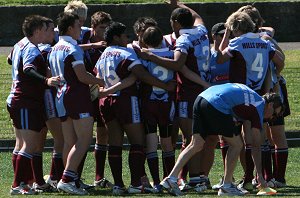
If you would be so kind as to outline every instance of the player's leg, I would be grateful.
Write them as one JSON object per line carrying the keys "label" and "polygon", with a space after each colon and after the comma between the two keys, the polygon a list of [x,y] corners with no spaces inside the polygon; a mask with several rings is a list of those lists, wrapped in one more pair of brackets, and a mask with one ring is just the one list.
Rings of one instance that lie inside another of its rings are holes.
{"label": "player's leg", "polygon": [[140,160],[144,158],[144,150],[145,134],[143,124],[139,123],[135,124],[128,124],[124,125],[124,127],[125,131],[130,143],[130,148],[128,161],[129,163],[129,167],[131,174],[131,186],[136,187],[138,187],[142,185],[141,183],[141,179],[144,175],[144,160]]}
{"label": "player's leg", "polygon": [[[248,121],[244,121],[243,124],[242,131],[242,135],[245,147],[245,154],[239,156],[245,156],[245,172],[243,177],[238,187],[241,189],[252,190],[253,190],[252,181],[253,177],[254,165],[252,157],[252,142],[251,123]],[[239,160],[242,161],[244,160]]]}
{"label": "player's leg", "polygon": [[54,117],[47,120],[46,123],[48,130],[51,132],[53,139],[54,142],[52,154],[52,161],[50,170],[50,174],[47,179],[46,177],[46,182],[50,184],[52,187],[56,187],[58,182],[62,176],[64,169],[63,159],[62,157],[64,142],[64,138],[62,132],[62,128],[60,119],[56,117]]}
{"label": "player's leg", "polygon": [[285,134],[284,125],[278,125],[274,126],[270,126],[271,136],[272,142],[275,144],[273,161],[275,161],[276,162],[272,164],[275,164],[273,173],[276,173],[274,174],[275,182],[275,186],[278,187],[284,187],[286,184],[285,176],[287,163],[288,155],[288,146]]}
{"label": "player's leg", "polygon": [[14,148],[12,155],[12,159],[13,169],[15,173],[16,165],[16,164],[18,153],[21,149],[23,144],[23,141],[20,133],[19,130],[18,130],[14,127],[13,127],[16,139],[15,145]]}
{"label": "player's leg", "polygon": [[225,163],[224,180],[224,184],[231,184],[232,182],[233,174],[236,164],[239,154],[241,151],[243,144],[242,139],[241,141],[240,135],[236,135],[238,136],[228,137],[223,137],[225,140],[229,145],[228,151],[225,159]]}
{"label": "player's leg", "polygon": [[157,151],[158,141],[157,129],[157,125],[152,125],[146,122],[145,122],[146,142],[146,156],[149,169],[151,175],[153,180],[154,185],[158,185],[160,183],[159,170],[159,160]]}
{"label": "player's leg", "polygon": [[45,92],[44,97],[44,101],[46,112],[47,122],[46,120],[46,125],[48,129],[52,135],[54,143],[53,147],[52,156],[52,161],[51,166],[50,173],[49,177],[45,176],[46,182],[55,188],[57,187],[57,183],[60,179],[61,178],[63,173],[64,167],[62,156],[63,150],[64,140],[62,132],[61,122],[57,115],[54,98],[53,96],[56,90],[48,89],[46,89]]}
{"label": "player's leg", "polygon": [[213,164],[214,160],[214,153],[218,140],[218,136],[216,135],[209,135],[205,140],[204,148],[203,149],[200,153],[200,161],[203,163],[200,163],[200,175],[201,183],[205,183],[205,184],[207,188],[211,188],[211,185],[208,176]]}
{"label": "player's leg", "polygon": [[105,124],[98,124],[98,120],[97,122],[96,135],[96,141],[94,153],[96,164],[96,174],[94,184],[96,187],[98,186],[102,188],[107,188],[105,187],[111,188],[113,187],[112,183],[107,180],[104,176],[104,171],[105,167],[106,157],[108,149],[108,136],[109,132]]}
{"label": "player's leg", "polygon": [[111,121],[106,123],[109,132],[108,145],[109,143],[108,157],[109,163],[114,181],[114,186],[117,187],[122,188],[124,187],[124,183],[122,177],[122,149],[124,133],[122,128],[118,121],[115,119]]}
{"label": "player's leg", "polygon": [[164,125],[159,125],[160,135],[160,141],[163,154],[163,159],[166,172],[167,175],[169,175],[174,166],[175,162],[175,152],[173,148],[171,135],[171,131],[170,133],[169,130],[168,124]]}
{"label": "player's leg", "polygon": [[35,182],[33,184],[33,188],[37,191],[42,192],[51,191],[51,187],[52,188],[48,183],[47,185],[43,177],[43,152],[46,138],[48,130],[47,127],[44,127],[38,134],[38,138],[37,140],[38,144],[33,155],[32,162],[33,170],[33,174]]}

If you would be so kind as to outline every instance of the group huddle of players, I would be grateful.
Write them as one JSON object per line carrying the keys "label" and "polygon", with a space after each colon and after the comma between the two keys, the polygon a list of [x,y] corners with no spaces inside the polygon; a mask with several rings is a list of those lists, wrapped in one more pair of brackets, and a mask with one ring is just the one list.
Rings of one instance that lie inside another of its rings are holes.
{"label": "group huddle of players", "polygon": [[[91,28],[83,27],[87,14],[87,7],[82,1],[71,1],[59,15],[56,24],[49,18],[37,15],[25,17],[22,27],[25,37],[16,44],[8,57],[8,62],[12,67],[12,88],[7,100],[7,108],[14,126],[16,137],[16,143],[13,153],[14,180],[10,191],[11,195],[30,194],[59,190],[72,194],[87,195],[89,189],[94,187],[111,188],[114,195],[145,193],[160,193],[165,189],[173,195],[180,195],[184,191],[194,190],[200,192],[210,188],[218,190],[218,195],[244,195],[255,189],[278,188],[286,186],[285,175],[288,153],[288,147],[284,132],[284,117],[289,114],[285,81],[280,73],[284,67],[284,54],[273,38],[275,30],[270,27],[263,27],[263,20],[256,8],[250,5],[244,6],[227,18],[226,23],[217,23],[211,28],[212,46],[210,46],[208,32],[201,17],[193,10],[177,0],[172,0],[168,3],[174,7],[170,20],[173,33],[164,36],[154,18],[146,17],[138,18],[133,27],[137,40],[129,43],[125,25],[114,21],[109,14],[101,11],[94,13],[91,18]],[[92,141],[94,121],[97,123],[96,132],[95,156],[96,164],[94,185],[83,184],[81,176],[88,149]],[[211,186],[208,176],[214,160],[214,149],[219,141],[224,164],[224,176],[217,185]],[[43,177],[43,162],[42,155],[46,134],[48,130],[53,134],[54,145],[50,175]],[[131,178],[130,184],[126,189],[122,176],[122,151],[124,132],[126,133],[130,146],[128,162]],[[238,186],[233,184],[233,173],[238,154],[245,174]],[[179,129],[182,133],[182,151],[175,165],[175,152]],[[110,182],[103,176],[107,152],[112,175],[114,181]],[[162,150],[162,167],[160,167],[157,149],[159,142]],[[213,119],[205,122],[203,112]],[[150,171],[147,176],[145,169],[146,160]],[[276,190],[268,190],[261,193],[272,194]],[[161,176],[159,167],[164,170]]]}

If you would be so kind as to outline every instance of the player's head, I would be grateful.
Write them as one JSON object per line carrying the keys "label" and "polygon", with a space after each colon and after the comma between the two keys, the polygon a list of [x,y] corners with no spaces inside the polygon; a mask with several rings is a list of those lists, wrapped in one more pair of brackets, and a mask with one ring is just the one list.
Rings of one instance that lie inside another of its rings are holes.
{"label": "player's head", "polygon": [[263,18],[262,18],[258,9],[251,5],[245,5],[247,6],[243,6],[237,10],[240,12],[244,12],[247,13],[255,24],[255,31],[253,32],[257,32],[260,27],[262,27],[264,22],[265,22]]}
{"label": "player's head", "polygon": [[211,32],[212,36],[214,40],[218,37],[221,37],[222,38],[224,34],[226,29],[225,27],[225,23],[221,22],[219,23],[217,23],[212,27]]}
{"label": "player's head", "polygon": [[47,36],[45,36],[47,28],[47,25],[51,19],[38,15],[31,15],[27,17],[26,17],[22,25],[22,29],[24,36],[29,38],[34,36],[37,34],[39,35],[35,36],[39,39],[38,42],[40,43],[44,43],[46,38],[45,37]]}
{"label": "player's head", "polygon": [[136,35],[140,35],[139,34],[144,32],[147,28],[153,26],[157,26],[157,22],[153,18],[149,17],[139,17],[135,22],[133,26],[134,31]]}
{"label": "player's head", "polygon": [[149,17],[139,17],[135,22],[133,26],[134,31],[136,35],[140,45],[140,47],[145,47],[143,41],[142,36],[143,38],[144,31],[149,27],[157,26],[157,23],[153,18]]}
{"label": "player's head", "polygon": [[45,43],[52,44],[54,40],[55,36],[55,32],[54,30],[55,26],[53,20],[51,19],[47,19],[46,22],[46,34],[47,34]]}
{"label": "player's head", "polygon": [[67,35],[72,37],[72,38],[76,40],[79,39],[81,30],[81,28],[78,15],[73,14],[64,12],[62,13],[60,13],[57,20],[57,23],[59,31],[59,35],[64,36],[62,35]]}
{"label": "player's head", "polygon": [[225,26],[227,28],[233,33],[233,36],[239,36],[246,33],[251,32],[253,32],[255,28],[255,25],[251,19],[249,15],[243,12],[235,12],[229,16],[226,21]]}
{"label": "player's head", "polygon": [[99,11],[95,13],[91,16],[91,27],[94,28],[99,25],[104,25],[102,24],[109,25],[107,24],[111,23],[112,19],[111,15],[108,13],[101,11]]}
{"label": "player's head", "polygon": [[265,101],[265,113],[264,118],[266,118],[268,120],[272,120],[277,118],[283,115],[283,114],[285,107],[281,98],[279,94],[275,93],[266,93],[266,94],[262,96]]}
{"label": "player's head", "polygon": [[64,8],[64,12],[75,14],[79,16],[79,19],[82,27],[87,18],[87,13],[88,9],[87,7],[82,1],[78,0],[73,0],[69,2],[68,2],[67,6]]}
{"label": "player's head", "polygon": [[160,29],[156,26],[154,27],[148,27],[145,31],[142,38],[144,43],[147,47],[156,48],[160,47],[163,39],[163,35]]}
{"label": "player's head", "polygon": [[95,13],[91,16],[91,26],[93,29],[94,33],[97,37],[102,38],[104,37],[104,32],[106,27],[111,23],[112,19],[110,15],[111,14],[109,14],[105,12],[99,11]]}
{"label": "player's head", "polygon": [[184,28],[188,28],[192,27],[194,23],[194,19],[191,12],[188,9],[184,8],[176,8],[171,14],[170,21],[172,28],[175,33],[178,32],[179,32],[180,29]]}
{"label": "player's head", "polygon": [[109,24],[109,25],[105,30],[104,34],[104,38],[108,45],[117,45],[121,46],[126,47],[128,42],[128,38],[126,34],[125,35],[126,28],[127,27],[123,24],[119,22],[113,22]]}

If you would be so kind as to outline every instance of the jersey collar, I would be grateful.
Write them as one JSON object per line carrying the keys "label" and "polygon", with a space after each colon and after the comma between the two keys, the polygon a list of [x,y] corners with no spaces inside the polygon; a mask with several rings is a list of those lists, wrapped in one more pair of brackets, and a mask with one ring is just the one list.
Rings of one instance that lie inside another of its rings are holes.
{"label": "jersey collar", "polygon": [[258,33],[254,33],[251,32],[244,34],[239,37],[250,38],[260,38],[260,35]]}
{"label": "jersey collar", "polygon": [[193,28],[191,29],[180,29],[179,31],[179,35],[185,34],[189,34],[194,35],[199,33],[197,32],[199,32],[197,28]]}
{"label": "jersey collar", "polygon": [[74,45],[77,45],[77,41],[75,40],[70,36],[59,36],[59,40],[63,40],[70,43]]}
{"label": "jersey collar", "polygon": [[148,48],[149,51],[154,52],[163,52],[170,51],[170,49],[166,47],[167,48]]}

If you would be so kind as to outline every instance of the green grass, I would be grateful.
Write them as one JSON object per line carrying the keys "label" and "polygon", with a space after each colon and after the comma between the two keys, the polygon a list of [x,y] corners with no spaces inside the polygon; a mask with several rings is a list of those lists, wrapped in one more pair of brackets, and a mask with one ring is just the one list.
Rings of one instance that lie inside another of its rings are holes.
{"label": "green grass", "polygon": [[[57,5],[62,4],[64,5],[68,3],[68,0],[9,0],[11,1],[5,0],[0,0],[0,5],[8,6],[15,5]],[[162,3],[165,1],[161,0],[83,0],[84,3],[89,4],[114,4],[143,3]],[[269,1],[275,2],[290,1],[288,0],[238,0],[202,0],[201,2],[271,2]],[[183,0],[182,2],[190,3],[191,2],[198,2],[200,1],[194,0]]]}
{"label": "green grass", "polygon": [[285,68],[283,71],[283,76],[286,78],[287,82],[287,86],[289,97],[288,97],[291,110],[291,115],[287,117],[286,122],[286,129],[290,131],[299,130],[300,126],[300,104],[299,106],[300,100],[300,95],[299,88],[300,84],[299,79],[300,73],[299,62],[300,50],[289,50],[285,51],[285,53],[286,57]]}
{"label": "green grass", "polygon": [[[300,160],[299,156],[300,148],[294,148],[289,150],[289,155],[286,178],[288,186],[287,188],[279,189],[280,197],[296,197],[300,196],[300,177],[299,168]],[[9,191],[13,178],[13,174],[11,162],[11,152],[4,152],[0,154],[1,160],[0,175],[1,173],[0,181],[1,179],[0,197],[9,197]],[[92,184],[94,179],[95,173],[95,164],[92,152],[89,152],[84,168],[83,177],[86,183]],[[224,174],[223,173],[223,165],[221,159],[220,151],[216,149],[215,156],[216,156],[214,165],[209,176],[212,184],[218,183],[220,175]],[[128,186],[130,182],[130,175],[128,167],[127,159],[128,155],[128,151],[123,151],[123,178],[126,186]],[[104,189],[99,189],[95,190],[91,190],[89,197],[112,196],[110,190]],[[184,197],[197,197],[201,196],[208,197],[217,197],[216,191],[208,190],[206,192],[199,194],[193,192],[189,193]],[[46,152],[44,155],[44,174],[48,174],[51,163],[50,160],[50,152]],[[46,193],[38,196],[39,197],[45,197],[49,198],[60,197],[66,197],[66,194],[60,193]],[[242,177],[242,169],[238,162],[237,168],[234,174],[237,181]],[[105,177],[112,181],[113,181],[108,164],[106,162]],[[163,196],[170,197],[167,193],[154,196],[149,194],[145,195],[132,195],[135,197],[154,197]],[[150,176],[149,171],[147,176]],[[254,192],[252,192],[252,195],[255,195]]]}

